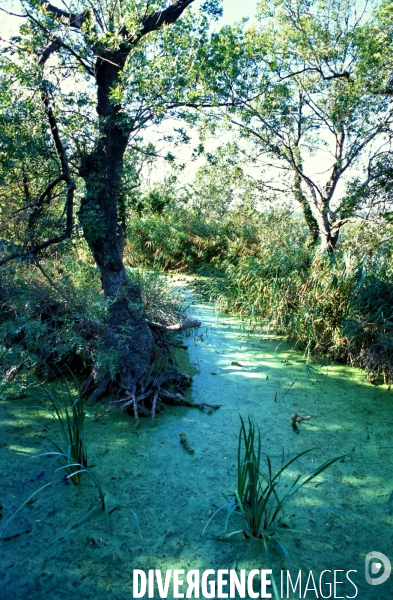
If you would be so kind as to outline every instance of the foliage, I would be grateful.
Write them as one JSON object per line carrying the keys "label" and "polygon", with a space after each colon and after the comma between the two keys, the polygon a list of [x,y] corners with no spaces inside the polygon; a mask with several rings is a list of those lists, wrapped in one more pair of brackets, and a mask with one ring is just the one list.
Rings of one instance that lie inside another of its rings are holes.
{"label": "foliage", "polygon": [[366,88],[374,94],[382,94],[391,95],[393,89],[392,68],[393,70],[392,53],[393,38],[392,35],[392,23],[393,9],[390,0],[384,0],[376,4],[372,14],[372,18],[359,29],[357,34],[360,51],[359,56],[359,62],[357,68],[357,76]]}
{"label": "foliage", "polygon": [[[225,504],[218,508],[209,520],[204,530],[220,511],[226,510],[227,514],[224,535],[218,538],[223,539],[241,533],[247,538],[258,538],[263,540],[264,549],[271,569],[269,545],[275,543],[292,569],[292,561],[286,545],[280,537],[279,531],[280,522],[286,517],[284,509],[288,501],[298,492],[330,466],[342,458],[342,456],[327,460],[308,475],[298,475],[290,484],[286,482],[285,491],[280,489],[280,483],[291,465],[305,455],[315,450],[311,448],[296,455],[285,463],[283,455],[281,467],[273,474],[271,459],[266,454],[266,471],[261,466],[262,456],[260,430],[248,416],[248,428],[240,415],[241,425],[239,435],[237,462],[237,488],[233,498]],[[243,519],[244,525],[243,530],[226,533],[229,520],[234,513],[240,514]],[[276,599],[280,597],[277,593],[275,581],[273,587]]]}
{"label": "foliage", "polygon": [[189,210],[179,208],[159,215],[153,214],[131,217],[129,226],[130,232],[127,241],[127,254],[134,265],[142,264],[146,266],[164,269],[191,270],[220,259],[228,245],[228,238],[236,228],[229,220],[225,220],[223,225],[216,221],[200,216]]}
{"label": "foliage", "polygon": [[[47,388],[44,389],[46,397],[49,401],[50,406],[49,410],[55,419],[59,430],[61,441],[58,442],[50,438],[51,443],[55,446],[57,458],[61,461],[68,476],[75,486],[80,483],[80,477],[82,470],[87,468],[87,450],[84,438],[84,426],[85,412],[82,394],[81,390],[76,379],[74,378],[77,385],[77,393],[75,399],[73,395],[67,380],[65,381],[66,387],[66,394],[68,401],[68,405],[63,406],[52,390]],[[48,428],[43,428],[48,432]]]}
{"label": "foliage", "polygon": [[[359,195],[357,205],[342,204],[338,184],[350,169],[369,164],[370,168],[381,150],[390,153],[392,105],[387,93],[375,93],[365,81],[366,58],[376,66],[384,61],[385,81],[391,74],[391,32],[390,22],[391,10],[386,1],[373,22],[367,10],[367,2],[360,3],[344,0],[311,3],[304,0],[280,0],[272,3],[260,2],[258,23],[250,26],[246,23],[221,30],[212,40],[206,63],[202,68],[206,88],[215,99],[214,108],[206,113],[206,127],[213,131],[230,129],[236,131],[242,151],[249,157],[249,164],[261,168],[261,185],[270,186],[299,203],[314,243],[320,238],[322,247],[334,252],[341,228],[349,216],[367,216]],[[360,183],[366,189],[371,181],[367,173]],[[373,58],[372,52],[378,50],[381,58]],[[386,30],[377,34],[378,24]],[[220,63],[220,78],[215,74]],[[270,175],[266,171],[266,166],[270,167]],[[383,41],[389,45],[383,49]],[[317,159],[323,166],[316,165]]]}
{"label": "foliage", "polygon": [[392,344],[393,322],[393,292],[391,281],[392,246],[388,243],[373,254],[372,249],[363,246],[364,236],[360,237],[355,247],[353,236],[349,236],[333,260],[323,255],[316,257],[311,266],[307,265],[307,247],[296,244],[292,246],[283,244],[272,253],[260,251],[256,257],[246,258],[239,256],[237,261],[224,263],[220,278],[206,280],[204,286],[222,309],[235,311],[251,320],[254,327],[267,322],[272,329],[284,335],[308,355],[319,354],[346,361],[366,369],[370,380],[375,381],[379,374],[383,374],[385,382],[390,386],[393,380]]}
{"label": "foliage", "polygon": [[[93,365],[105,372],[116,374],[117,357],[100,343],[100,338],[106,327],[108,304],[99,288],[96,267],[85,260],[83,246],[59,260],[58,254],[39,263],[15,263],[2,271],[0,298],[2,306],[0,329],[4,349],[0,356],[1,368],[9,377],[18,375],[22,380],[34,375],[46,379],[69,373],[69,369],[79,376],[89,373]],[[172,293],[165,278],[154,272],[144,273],[134,270],[128,270],[130,279],[140,287],[146,315],[151,320],[167,326],[185,318],[185,306]]]}
{"label": "foliage", "polygon": [[195,271],[205,276],[195,281],[199,289],[207,298],[215,301],[219,310],[235,312],[246,319],[254,329],[267,325],[275,331],[285,336],[308,355],[326,355],[366,369],[368,377],[373,382],[382,374],[388,386],[393,382],[392,339],[393,306],[392,301],[392,228],[388,219],[375,220],[375,225],[366,227],[358,222],[346,228],[334,258],[322,253],[316,254],[310,245],[305,222],[286,209],[272,209],[263,213],[243,208],[231,211],[221,220],[201,215],[196,211],[179,209],[131,220],[132,234],[128,241],[130,253],[144,265]]}
{"label": "foliage", "polygon": [[41,270],[34,264],[17,263],[2,272],[2,301],[7,310],[3,310],[0,326],[4,346],[9,349],[7,360],[10,365],[18,365],[26,372],[33,372],[39,376],[47,378],[60,373],[67,367],[79,375],[86,373],[95,359],[95,342],[103,330],[107,303],[102,298],[96,280],[96,268],[72,255],[60,261],[57,256],[39,263]]}

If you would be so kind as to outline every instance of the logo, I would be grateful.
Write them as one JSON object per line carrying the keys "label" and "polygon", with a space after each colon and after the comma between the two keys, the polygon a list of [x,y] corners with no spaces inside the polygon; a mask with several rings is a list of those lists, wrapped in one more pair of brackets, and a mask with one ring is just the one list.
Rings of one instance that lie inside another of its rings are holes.
{"label": "logo", "polygon": [[373,585],[379,585],[385,582],[389,577],[391,573],[391,564],[388,558],[384,554],[379,552],[374,551],[367,554],[365,562],[365,577],[368,584]]}

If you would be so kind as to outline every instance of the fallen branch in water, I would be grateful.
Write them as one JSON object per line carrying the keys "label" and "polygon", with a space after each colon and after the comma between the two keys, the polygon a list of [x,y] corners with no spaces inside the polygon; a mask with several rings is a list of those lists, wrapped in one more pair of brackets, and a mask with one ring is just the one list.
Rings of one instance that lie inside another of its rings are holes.
{"label": "fallen branch in water", "polygon": [[182,444],[189,454],[194,454],[195,451],[194,450],[189,444],[186,438],[186,434],[185,433],[181,433],[180,436],[180,443]]}
{"label": "fallen branch in water", "polygon": [[312,418],[309,416],[303,416],[298,413],[295,413],[294,417],[294,419],[295,417],[297,422],[306,421],[308,421]]}
{"label": "fallen branch in water", "polygon": [[184,321],[171,325],[166,326],[159,323],[154,322],[146,320],[147,323],[150,328],[155,329],[159,331],[164,333],[168,332],[186,330],[184,329],[198,328],[201,326],[201,322],[197,320],[188,320]]}
{"label": "fallen branch in water", "polygon": [[300,432],[299,427],[298,429],[297,423],[303,421],[308,421],[312,418],[309,416],[305,416],[298,414],[300,413],[295,413],[293,417],[292,418],[292,425],[291,425],[294,432],[299,434]]}

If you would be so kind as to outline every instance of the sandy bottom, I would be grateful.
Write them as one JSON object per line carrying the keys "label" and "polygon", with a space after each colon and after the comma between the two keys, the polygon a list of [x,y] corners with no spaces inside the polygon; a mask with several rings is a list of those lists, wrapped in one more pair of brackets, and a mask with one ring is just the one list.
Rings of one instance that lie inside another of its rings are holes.
{"label": "sandy bottom", "polygon": [[[202,531],[211,514],[235,489],[239,414],[252,416],[261,430],[263,449],[279,467],[283,449],[287,458],[310,447],[318,448],[295,464],[287,476],[311,472],[323,460],[355,450],[343,462],[339,462],[319,476],[315,487],[301,492],[288,508],[290,527],[281,533],[295,560],[297,555],[306,572],[312,568],[316,581],[323,569],[341,570],[336,579],[343,581],[346,571],[357,570],[351,577],[358,588],[357,598],[364,600],[390,600],[393,596],[393,577],[378,587],[365,583],[364,564],[366,553],[378,550],[393,559],[392,520],[386,506],[393,488],[393,455],[392,451],[393,399],[384,386],[373,386],[364,382],[364,372],[338,365],[314,365],[308,370],[303,357],[278,341],[248,336],[239,319],[216,314],[209,304],[194,305],[191,313],[204,322],[199,331],[184,339],[195,374],[191,395],[195,401],[223,405],[213,414],[191,408],[166,409],[152,430],[144,419],[137,436],[133,431],[133,418],[115,410],[97,421],[86,420],[86,438],[91,465],[105,492],[109,509],[120,507],[109,516],[113,535],[108,535],[102,515],[98,513],[75,529],[66,530],[98,502],[96,490],[86,475],[79,487],[60,482],[64,472],[57,472],[48,457],[33,458],[51,447],[37,424],[48,426],[56,437],[56,424],[38,407],[35,398],[0,401],[2,433],[0,439],[1,475],[0,501],[3,517],[0,521],[0,600],[67,599],[71,598],[124,599],[133,598],[132,570],[203,569],[263,569],[268,567],[261,540],[246,540],[240,534],[222,542],[212,537],[223,532],[225,515],[216,518],[202,537]],[[347,582],[336,587],[336,596],[323,589],[325,597],[353,597],[356,589]],[[291,417],[295,411],[312,416],[309,422],[299,424],[300,435],[291,429]],[[277,581],[287,565],[278,553],[273,556]],[[38,493],[7,523],[10,517],[31,494],[50,481],[55,482]],[[189,455],[180,444],[179,434],[185,432],[195,455]],[[243,527],[237,516],[229,524],[229,531]],[[143,539],[141,541],[132,511],[137,514]],[[91,407],[92,415],[102,413],[103,405]],[[301,597],[318,598],[312,590]],[[184,350],[180,360],[188,361]]]}

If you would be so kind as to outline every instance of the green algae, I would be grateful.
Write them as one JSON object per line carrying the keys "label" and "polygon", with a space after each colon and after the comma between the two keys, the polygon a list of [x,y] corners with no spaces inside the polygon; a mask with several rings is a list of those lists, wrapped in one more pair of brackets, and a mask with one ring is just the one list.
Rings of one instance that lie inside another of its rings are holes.
{"label": "green algae", "polygon": [[[216,569],[259,569],[268,568],[260,542],[235,537],[220,543],[208,535],[202,536],[202,531],[213,510],[235,489],[239,415],[251,415],[261,430],[262,449],[279,466],[283,449],[287,458],[313,446],[319,449],[298,462],[288,477],[295,477],[301,470],[305,473],[328,458],[350,452],[350,456],[321,475],[312,490],[303,491],[294,501],[286,541],[292,552],[298,554],[304,567],[318,574],[324,569],[357,569],[356,583],[360,600],[384,600],[392,597],[392,580],[378,587],[369,586],[364,580],[364,560],[367,553],[376,550],[393,558],[391,536],[393,519],[386,507],[393,488],[392,428],[393,422],[392,396],[385,387],[366,384],[363,372],[332,363],[307,365],[302,356],[280,341],[248,335],[239,319],[216,314],[210,304],[193,305],[192,314],[203,321],[202,329],[185,337],[194,377],[192,396],[195,401],[223,405],[212,414],[189,408],[166,409],[152,430],[147,419],[135,435],[131,416],[112,411],[98,421],[86,420],[86,441],[94,474],[100,479],[109,507],[121,507],[111,515],[112,536],[108,536],[103,519],[93,519],[66,534],[67,525],[77,521],[96,500],[94,486],[86,479],[79,488],[62,483],[49,458],[32,458],[50,448],[35,422],[54,430],[54,425],[43,412],[31,407],[37,402],[28,398],[1,402],[1,456],[3,516],[0,526],[36,489],[55,478],[56,482],[35,496],[38,500],[23,508],[2,534],[0,562],[1,598],[5,600],[49,598],[65,599],[76,593],[79,598],[132,598],[132,569]],[[312,416],[309,422],[300,422],[298,436],[290,426],[295,412]],[[186,453],[179,442],[184,432],[195,454]],[[212,534],[222,534],[223,520],[212,525]],[[275,558],[279,581],[279,569],[288,567],[278,554]],[[131,509],[137,513],[143,538],[141,542]],[[102,406],[93,406],[92,415],[102,412]],[[345,596],[346,588],[341,585],[336,594]],[[185,351],[179,359],[187,363]],[[353,586],[346,593],[353,595]],[[307,598],[317,597],[309,592]]]}

